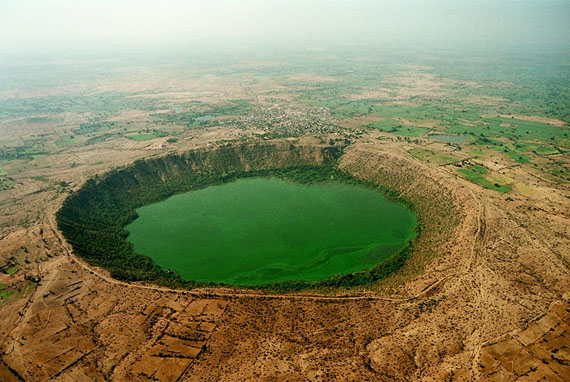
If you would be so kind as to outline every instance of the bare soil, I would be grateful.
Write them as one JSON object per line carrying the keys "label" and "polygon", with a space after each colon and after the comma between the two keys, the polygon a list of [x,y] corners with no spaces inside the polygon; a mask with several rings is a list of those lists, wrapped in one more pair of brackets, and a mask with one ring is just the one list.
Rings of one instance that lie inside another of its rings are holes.
{"label": "bare soil", "polygon": [[[42,159],[48,162],[37,168],[25,167],[17,178],[15,189],[2,192],[0,265],[16,263],[20,270],[13,275],[2,275],[1,283],[12,287],[40,280],[32,291],[0,308],[1,361],[0,376],[1,381],[134,381],[250,381],[327,381],[331,380],[388,381],[477,381],[570,381],[570,266],[569,239],[570,211],[568,186],[543,180],[520,168],[499,168],[495,169],[537,191],[532,193],[499,194],[458,178],[453,165],[438,165],[420,162],[406,152],[415,144],[403,145],[377,132],[363,135],[346,153],[340,166],[356,175],[371,180],[391,173],[404,191],[436,201],[445,196],[451,198],[460,218],[450,227],[442,220],[430,219],[438,224],[420,246],[424,257],[416,257],[398,273],[372,287],[323,295],[315,292],[285,295],[227,289],[172,290],[148,285],[128,284],[111,279],[104,270],[93,269],[76,257],[55,228],[53,215],[66,194],[30,178],[41,175],[50,179],[65,179],[73,189],[93,175],[141,158],[199,147],[213,147],[216,142],[244,132],[217,127],[163,148],[147,142],[124,142],[124,147],[99,144],[90,149],[67,152]],[[315,138],[302,138],[301,143],[315,143]],[[436,232],[452,232],[449,237]]]}

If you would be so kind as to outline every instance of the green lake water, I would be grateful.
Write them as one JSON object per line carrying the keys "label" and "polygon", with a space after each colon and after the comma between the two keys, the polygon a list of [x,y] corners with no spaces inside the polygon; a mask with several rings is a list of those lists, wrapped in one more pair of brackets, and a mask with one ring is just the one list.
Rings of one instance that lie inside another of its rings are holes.
{"label": "green lake water", "polygon": [[333,181],[306,185],[291,183],[275,178],[245,178],[233,182],[175,195],[163,201],[137,209],[139,217],[126,227],[129,233],[128,241],[132,243],[136,252],[146,254],[163,268],[177,270],[185,280],[222,282],[237,285],[261,285],[287,280],[315,281],[337,274],[345,274],[369,268],[385,260],[405,245],[415,234],[416,219],[412,212],[401,205],[386,199],[381,193],[365,187]]}
{"label": "green lake water", "polygon": [[441,142],[450,143],[461,143],[467,141],[468,139],[467,137],[460,135],[437,134],[431,134],[433,135],[429,135],[430,138]]}

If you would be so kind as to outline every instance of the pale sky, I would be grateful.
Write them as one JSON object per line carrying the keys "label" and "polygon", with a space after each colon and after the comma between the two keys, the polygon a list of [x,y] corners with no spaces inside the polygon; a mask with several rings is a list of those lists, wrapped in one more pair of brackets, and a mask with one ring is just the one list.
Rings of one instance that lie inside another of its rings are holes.
{"label": "pale sky", "polygon": [[549,44],[566,49],[570,48],[570,0],[292,0],[0,0],[0,53],[69,52],[92,52],[119,49],[141,50],[186,48],[197,45],[213,46],[248,44],[283,45],[303,47],[317,47],[322,45],[375,44],[454,46],[537,46]]}

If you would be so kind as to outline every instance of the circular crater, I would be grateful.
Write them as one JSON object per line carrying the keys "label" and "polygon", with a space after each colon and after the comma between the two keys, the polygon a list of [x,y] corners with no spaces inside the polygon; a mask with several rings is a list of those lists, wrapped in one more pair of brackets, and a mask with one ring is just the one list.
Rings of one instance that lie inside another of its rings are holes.
{"label": "circular crater", "polygon": [[106,268],[115,278],[127,281],[146,281],[173,287],[189,287],[209,285],[228,285],[285,289],[298,289],[325,286],[346,286],[363,285],[386,277],[403,266],[422,225],[411,211],[413,203],[399,196],[399,192],[382,187],[389,198],[378,191],[377,182],[361,181],[338,168],[339,160],[343,154],[342,148],[326,146],[297,146],[286,143],[219,147],[213,150],[197,150],[183,154],[136,161],[133,165],[112,171],[97,179],[91,179],[66,199],[57,215],[58,226],[76,253],[93,265]]}

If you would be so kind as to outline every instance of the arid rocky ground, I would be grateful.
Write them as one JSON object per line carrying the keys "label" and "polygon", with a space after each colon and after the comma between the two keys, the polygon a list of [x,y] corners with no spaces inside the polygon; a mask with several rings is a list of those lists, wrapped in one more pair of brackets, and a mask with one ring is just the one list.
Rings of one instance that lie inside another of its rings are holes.
{"label": "arid rocky ground", "polygon": [[[87,93],[130,92],[136,96],[120,98],[121,102],[150,99],[164,101],[162,113],[167,113],[179,103],[199,108],[226,100],[248,98],[253,106],[279,104],[287,106],[263,109],[233,123],[223,115],[205,128],[164,123],[147,111],[127,109],[101,117],[84,112],[65,112],[32,122],[23,117],[0,120],[0,141],[6,146],[34,148],[36,138],[50,153],[0,163],[0,268],[7,271],[0,274],[0,381],[551,381],[570,381],[570,189],[568,181],[541,170],[567,169],[570,161],[563,149],[546,154],[530,154],[532,163],[514,162],[506,154],[480,144],[476,155],[461,147],[436,142],[424,134],[405,137],[378,129],[355,130],[371,122],[382,122],[379,112],[368,113],[368,106],[407,106],[418,115],[397,116],[397,124],[446,130],[430,116],[420,118],[415,106],[437,101],[447,107],[449,98],[462,105],[507,109],[509,100],[470,94],[482,84],[447,79],[418,67],[388,77],[386,81],[354,91],[337,78],[312,73],[254,78],[256,68],[235,66],[226,75],[212,75],[204,68],[192,75],[146,70],[64,85],[57,88],[0,91],[0,98],[67,95],[78,89]],[[339,166],[371,182],[388,178],[399,191],[425,200],[424,216],[430,236],[423,234],[419,256],[412,257],[401,271],[370,287],[335,291],[313,291],[292,295],[224,289],[170,290],[149,285],[127,284],[111,279],[105,270],[92,268],[76,257],[56,229],[54,215],[66,196],[89,178],[140,159],[197,149],[270,140],[265,135],[275,121],[279,124],[278,136],[307,131],[299,137],[280,138],[294,144],[350,143]],[[336,82],[351,100],[366,100],[363,116],[337,105],[337,120],[324,107],[313,107],[308,115],[288,106],[309,88]],[[121,133],[87,146],[88,135],[75,134],[80,144],[57,147],[56,140],[75,133],[81,124],[93,120],[115,121]],[[494,179],[514,187],[508,194],[486,189],[459,176],[454,162],[441,156],[484,166]],[[129,140],[128,134],[149,130],[149,126],[176,136],[178,141],[168,142],[166,136],[143,141]],[[559,120],[508,114],[509,119],[534,118],[563,130],[569,125]],[[443,197],[454,205],[453,220],[446,210],[435,210]],[[432,150],[427,160],[421,160],[422,150]],[[457,101],[467,85],[468,99]],[[473,122],[464,120],[465,129]]]}
{"label": "arid rocky ground", "polygon": [[[103,270],[91,269],[68,252],[54,226],[53,214],[65,195],[54,191],[22,193],[22,198],[4,207],[15,223],[21,214],[38,214],[38,219],[25,228],[8,227],[3,235],[0,257],[24,264],[15,275],[2,274],[0,282],[9,286],[32,285],[21,297],[1,307],[2,348],[0,378],[5,381],[160,380],[227,380],[302,381],[353,380],[388,381],[417,380],[564,381],[570,379],[570,330],[569,205],[569,189],[535,179],[531,185],[536,191],[532,196],[514,195],[509,198],[458,178],[449,167],[422,163],[409,156],[401,143],[378,139],[372,134],[363,136],[347,150],[340,166],[359,176],[372,179],[384,168],[400,172],[403,179],[430,197],[430,184],[437,184],[451,194],[461,216],[450,240],[438,247],[432,262],[415,265],[369,290],[341,292],[341,297],[302,294],[289,296],[227,290],[168,291],[157,287],[125,284],[110,279]],[[115,164],[126,164],[139,157],[157,154],[150,146],[139,150],[111,151],[104,146],[93,152],[67,154],[88,161],[104,155]],[[74,188],[91,174],[65,165],[72,159],[64,155],[54,159],[53,172],[64,174]],[[516,168],[506,170],[509,176],[521,178],[532,176]],[[214,133],[208,132],[194,147],[207,145]],[[228,133],[222,129],[216,132],[218,139]]]}

